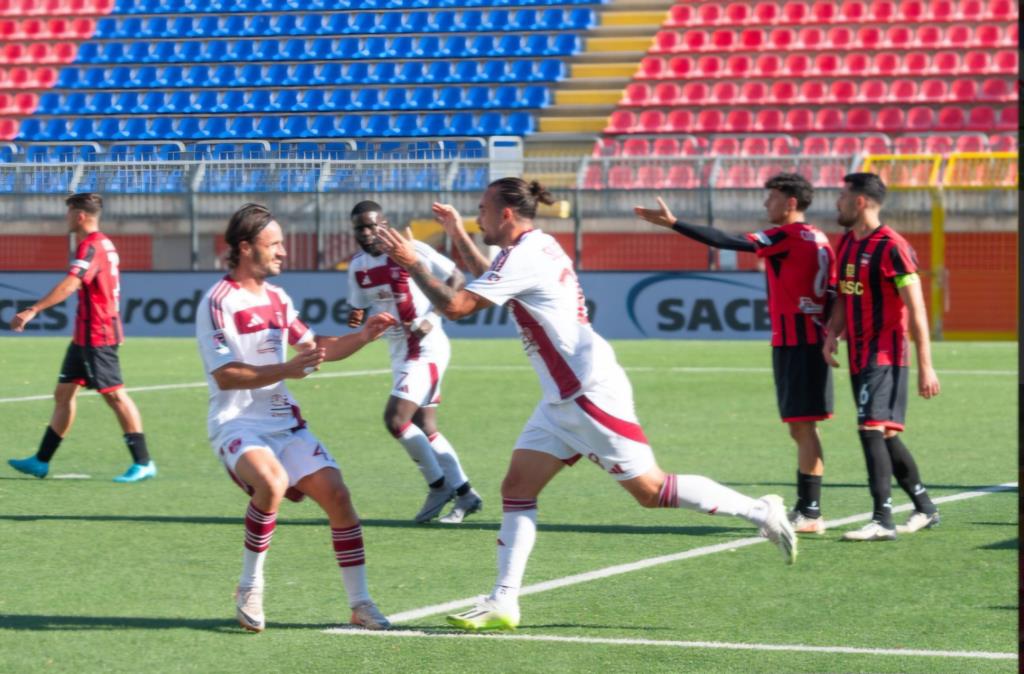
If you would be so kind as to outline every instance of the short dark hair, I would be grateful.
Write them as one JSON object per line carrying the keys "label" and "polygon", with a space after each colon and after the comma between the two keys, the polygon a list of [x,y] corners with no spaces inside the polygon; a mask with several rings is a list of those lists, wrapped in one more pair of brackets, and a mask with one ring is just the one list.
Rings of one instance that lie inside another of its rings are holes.
{"label": "short dark hair", "polygon": [[366,200],[358,203],[354,206],[350,214],[350,218],[354,218],[359,215],[369,212],[377,212],[382,213],[383,211],[382,207],[375,201]]}
{"label": "short dark hair", "polygon": [[97,216],[102,212],[103,206],[103,201],[101,195],[94,193],[78,193],[70,196],[65,199],[65,203],[68,208],[81,211],[93,216]]}
{"label": "short dark hair", "polygon": [[803,213],[812,205],[814,188],[807,179],[797,173],[779,173],[766,181],[764,185],[765,189],[776,189],[787,197],[794,197],[797,201],[796,209]]}
{"label": "short dark hair", "polygon": [[859,194],[868,197],[881,205],[884,201],[886,197],[887,191],[886,185],[877,174],[864,172],[858,172],[845,175],[842,181],[849,186],[849,191],[855,194]]}
{"label": "short dark hair", "polygon": [[496,188],[500,204],[504,207],[511,208],[519,217],[532,220],[536,214],[538,203],[553,204],[555,200],[547,189],[537,181],[528,182],[520,178],[512,177],[507,177],[492,181],[487,188]]}
{"label": "short dark hair", "polygon": [[225,234],[225,240],[230,248],[227,261],[230,268],[236,267],[239,261],[240,247],[241,242],[252,242],[267,225],[275,219],[273,215],[266,206],[255,203],[247,203],[238,209],[230,218]]}

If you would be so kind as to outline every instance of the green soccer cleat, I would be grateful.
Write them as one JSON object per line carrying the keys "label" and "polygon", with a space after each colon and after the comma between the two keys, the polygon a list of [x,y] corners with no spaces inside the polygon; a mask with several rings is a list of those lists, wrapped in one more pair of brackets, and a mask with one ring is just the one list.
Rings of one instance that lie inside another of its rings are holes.
{"label": "green soccer cleat", "polygon": [[516,629],[520,619],[518,607],[499,606],[493,599],[488,598],[467,611],[446,617],[446,621],[451,625],[460,629],[471,631],[506,630],[510,631]]}

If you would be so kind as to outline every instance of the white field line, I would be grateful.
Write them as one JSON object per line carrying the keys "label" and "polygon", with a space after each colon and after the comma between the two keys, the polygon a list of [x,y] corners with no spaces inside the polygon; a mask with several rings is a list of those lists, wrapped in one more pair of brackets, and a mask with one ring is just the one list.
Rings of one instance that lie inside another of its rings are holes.
{"label": "white field line", "polygon": [[[725,543],[696,548],[677,553],[644,559],[629,563],[617,565],[525,586],[521,590],[521,595],[529,595],[636,571],[673,562],[737,549],[768,541],[762,537],[758,536],[739,539]],[[469,597],[389,615],[389,620],[393,623],[407,622],[472,606],[478,601],[479,597]],[[1017,486],[1016,481],[933,499],[936,504],[963,500],[1009,490]],[[830,527],[837,527],[856,522],[869,520],[873,514],[869,512],[825,522]],[[892,508],[894,513],[912,510],[913,503]]]}
{"label": "white field line", "polygon": [[[716,367],[656,367],[639,366],[623,368],[628,372],[712,373],[761,374],[772,372],[770,368]],[[366,376],[379,376],[391,374],[391,370],[381,369],[335,372],[321,372],[314,374],[311,378],[346,378]],[[138,387],[125,387],[126,392],[133,393],[182,389],[201,388],[207,386],[206,381]],[[938,375],[997,376],[1018,376],[1017,370],[939,370]],[[525,365],[501,365],[457,366],[447,368],[451,370],[478,371],[532,371],[532,367]],[[52,393],[37,395],[0,398],[0,404],[52,400]],[[79,395],[88,396],[99,395],[94,391],[84,391]]]}
{"label": "white field line", "polygon": [[624,646],[651,646],[696,649],[759,651],[771,651],[909,657],[968,658],[994,660],[1018,660],[1018,654],[1010,653],[975,651],[956,651],[909,649],[880,649],[837,646],[811,646],[805,645],[738,643],[698,641],[657,640],[633,638],[574,637],[549,635],[456,633],[450,632],[426,632],[415,630],[374,631],[351,628],[337,628],[325,631],[329,633],[371,637],[465,639],[511,641],[527,641]]}

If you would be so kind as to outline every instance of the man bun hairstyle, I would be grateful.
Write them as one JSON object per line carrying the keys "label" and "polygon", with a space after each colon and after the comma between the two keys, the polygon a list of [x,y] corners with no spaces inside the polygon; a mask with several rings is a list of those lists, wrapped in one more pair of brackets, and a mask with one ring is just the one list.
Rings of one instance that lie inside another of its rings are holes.
{"label": "man bun hairstyle", "polygon": [[78,210],[93,216],[97,216],[102,212],[103,206],[103,201],[101,195],[94,193],[78,193],[70,196],[65,199],[65,203],[68,209]]}
{"label": "man bun hairstyle", "polygon": [[796,198],[796,211],[804,212],[812,205],[814,189],[810,182],[804,177],[795,173],[779,173],[766,181],[764,185],[765,189],[773,189],[777,190],[787,197]]}
{"label": "man bun hairstyle", "polygon": [[358,203],[354,206],[350,214],[350,218],[354,218],[364,213],[373,212],[384,213],[381,205],[374,201],[366,200]]}
{"label": "man bun hairstyle", "polygon": [[274,221],[274,216],[265,205],[254,203],[247,203],[238,209],[230,218],[225,234],[225,240],[229,247],[227,261],[229,268],[235,268],[239,262],[240,246],[242,242],[252,243],[259,234],[270,222]]}
{"label": "man bun hairstyle", "polygon": [[842,181],[849,186],[850,192],[868,197],[880,205],[883,204],[887,194],[887,189],[885,184],[877,174],[864,172],[858,172],[845,175]]}
{"label": "man bun hairstyle", "polygon": [[495,188],[499,203],[502,208],[510,208],[521,218],[530,220],[535,219],[538,203],[549,205],[555,203],[555,199],[547,189],[537,181],[528,182],[516,177],[508,177],[496,180],[490,183],[488,188]]}

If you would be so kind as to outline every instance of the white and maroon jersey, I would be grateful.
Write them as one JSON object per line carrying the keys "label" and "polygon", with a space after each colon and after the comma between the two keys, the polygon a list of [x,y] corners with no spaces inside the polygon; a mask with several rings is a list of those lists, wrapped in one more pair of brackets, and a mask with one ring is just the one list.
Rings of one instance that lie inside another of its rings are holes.
{"label": "white and maroon jersey", "polygon": [[238,362],[256,366],[285,363],[287,359],[287,345],[311,342],[315,335],[300,319],[292,301],[283,289],[268,283],[264,284],[265,295],[258,296],[242,288],[227,275],[208,291],[199,305],[196,318],[196,332],[209,390],[208,432],[211,441],[226,431],[253,430],[261,433],[287,430],[304,425],[299,409],[283,381],[255,389],[221,390],[212,375],[214,371],[232,362]]}
{"label": "white and maroon jersey", "polygon": [[[374,257],[360,250],[352,259],[349,266],[349,304],[356,308],[369,309],[369,315],[387,312],[398,319],[398,324],[385,331],[384,336],[388,341],[393,364],[411,360],[433,360],[442,359],[446,362],[450,347],[441,325],[441,317],[433,310],[429,300],[405,270],[384,254]],[[417,253],[432,275],[444,281],[450,277],[455,268],[455,263],[420,241],[412,241]],[[425,317],[433,324],[432,330],[422,339],[412,335],[404,324]]]}
{"label": "white and maroon jersey", "polygon": [[498,305],[509,304],[526,352],[539,376],[545,400],[549,402],[571,399],[622,372],[611,346],[593,330],[589,320],[584,298],[570,259],[554,238],[538,229],[526,232],[512,245],[496,256],[487,272],[468,285],[466,289]]}

